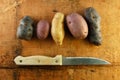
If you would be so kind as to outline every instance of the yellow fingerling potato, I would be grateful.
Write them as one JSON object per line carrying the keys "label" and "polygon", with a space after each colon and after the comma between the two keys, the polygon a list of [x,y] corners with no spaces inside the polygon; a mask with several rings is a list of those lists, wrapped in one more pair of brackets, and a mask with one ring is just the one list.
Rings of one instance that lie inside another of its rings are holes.
{"label": "yellow fingerling potato", "polygon": [[62,45],[62,44],[65,34],[63,20],[64,22],[64,14],[59,12],[57,13],[56,13],[52,21],[51,34],[53,39],[56,43],[58,45]]}

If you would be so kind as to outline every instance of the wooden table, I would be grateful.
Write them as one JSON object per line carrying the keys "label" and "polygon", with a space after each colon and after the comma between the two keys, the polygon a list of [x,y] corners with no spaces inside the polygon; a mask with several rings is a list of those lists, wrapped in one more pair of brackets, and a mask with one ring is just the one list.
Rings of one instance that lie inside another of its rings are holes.
{"label": "wooden table", "polygon": [[[120,80],[120,45],[120,31],[119,33],[120,27],[120,0],[0,0],[0,80]],[[35,37],[30,41],[18,40],[16,37],[16,30],[19,23],[19,21],[22,17],[26,15],[30,16],[35,20],[35,24],[42,19],[47,19],[50,23],[56,11],[62,12],[66,15],[72,12],[77,12],[83,15],[84,9],[90,6],[91,6],[95,8],[100,14],[102,18],[101,26],[101,30],[103,39],[102,45],[98,47],[91,44],[87,41],[86,40],[82,40],[74,39],[69,32],[67,28],[66,29],[66,33],[64,41],[62,46],[57,46],[52,39],[50,34],[47,39],[43,40],[39,40]],[[113,64],[110,66],[49,66],[23,67],[16,66],[13,60],[17,55],[29,56],[32,55],[39,55],[54,56],[60,54],[64,56],[90,56],[100,58],[107,60]]]}

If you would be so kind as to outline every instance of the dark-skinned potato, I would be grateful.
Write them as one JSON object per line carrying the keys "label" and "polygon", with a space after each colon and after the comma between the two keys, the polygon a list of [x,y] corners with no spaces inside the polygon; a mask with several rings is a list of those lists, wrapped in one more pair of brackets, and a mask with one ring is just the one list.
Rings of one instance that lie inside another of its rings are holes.
{"label": "dark-skinned potato", "polygon": [[37,27],[37,35],[38,39],[43,39],[47,38],[47,37],[49,33],[49,28],[50,28],[49,24],[46,20],[42,20],[38,22]]}
{"label": "dark-skinned potato", "polygon": [[85,11],[84,15],[86,20],[87,21],[89,30],[88,37],[89,42],[93,43],[93,44],[98,46],[101,45],[102,41],[101,33],[100,28],[100,24],[101,18],[97,11],[93,8],[92,7],[88,7]]}
{"label": "dark-skinned potato", "polygon": [[30,18],[32,17],[26,16],[20,20],[20,23],[17,29],[17,38],[20,39],[27,40],[31,40],[33,33],[33,28],[32,23],[33,25],[33,20]]}
{"label": "dark-skinned potato", "polygon": [[88,27],[86,22],[84,18],[80,15],[76,13],[72,13],[72,14],[67,15],[66,19],[68,28],[73,36],[73,37],[81,39],[85,39],[87,37],[88,33]]}

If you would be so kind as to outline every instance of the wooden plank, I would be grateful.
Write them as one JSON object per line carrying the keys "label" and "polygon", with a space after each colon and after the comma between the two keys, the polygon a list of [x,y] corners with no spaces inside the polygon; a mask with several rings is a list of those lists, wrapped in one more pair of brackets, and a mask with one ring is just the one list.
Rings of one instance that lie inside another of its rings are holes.
{"label": "wooden plank", "polygon": [[0,80],[18,80],[18,74],[16,70],[14,69],[0,69],[0,74],[1,72],[0,76]]}
{"label": "wooden plank", "polygon": [[0,67],[14,66],[14,65],[13,61],[14,57],[20,53],[21,53],[21,45],[20,45],[18,40],[16,38],[16,27],[17,29],[16,24],[16,8],[15,8],[17,5],[15,0],[0,0]]}
{"label": "wooden plank", "polygon": [[[106,67],[93,67],[95,68],[91,67],[93,68],[89,67],[90,68],[85,67],[87,68],[80,70],[76,70],[76,71],[74,75],[74,76],[78,78],[76,79],[87,80],[97,80],[95,79],[102,80],[107,80],[105,79],[113,80],[117,80],[120,78],[116,76],[116,75],[120,74],[118,73],[120,72],[116,71],[120,69],[117,67],[108,67],[110,68]],[[85,78],[85,76],[86,76],[86,77]]]}
{"label": "wooden plank", "polygon": [[[15,1],[16,0],[10,1],[12,0],[8,1],[1,0],[1,9],[0,18],[1,22],[0,23],[2,27],[1,26],[0,33],[1,31],[0,38],[1,36],[0,41],[0,66],[15,66],[13,60],[15,56],[20,54],[22,52],[21,56],[22,55],[26,56],[29,55],[41,55],[54,56],[58,54],[61,54],[65,56],[91,56],[105,59],[116,65],[118,65],[120,64],[119,59],[119,45],[116,45],[119,43],[120,37],[119,39],[120,34],[115,32],[120,29],[119,25],[118,27],[120,21],[118,20],[120,15],[119,7],[119,1],[102,1],[100,0],[96,2],[94,1],[87,1],[89,0],[84,1],[80,1],[76,2],[74,0],[68,1],[70,0],[62,1],[52,1],[54,0],[49,1],[49,3],[44,0],[39,1],[35,0],[33,4],[32,1],[27,2],[26,0],[18,0],[18,2]],[[65,15],[75,11],[76,12],[83,14],[84,9],[90,6],[92,6],[96,8],[100,14],[102,18],[101,26],[103,37],[103,44],[99,47],[97,47],[91,44],[84,40],[77,40],[72,37],[69,32],[67,28],[66,31],[66,35],[62,46],[57,46],[52,39],[50,35],[49,36],[46,40],[39,40],[35,37],[30,41],[22,41],[17,39],[16,36],[16,29],[20,19],[24,16],[27,15],[31,16],[35,21],[36,22],[41,19],[47,19],[50,23],[55,13],[54,11],[59,11],[65,13]],[[101,4],[101,5],[106,8],[101,8],[101,6],[97,4]],[[16,11],[16,7],[17,5],[17,14]],[[6,31],[7,28],[10,31]],[[17,3],[20,5],[18,7],[17,4]],[[113,9],[115,11],[110,11]],[[114,14],[115,15],[111,16],[110,15]],[[29,6],[32,4],[33,6]],[[112,27],[115,26],[115,28]],[[10,34],[9,36],[7,35]]]}
{"label": "wooden plank", "polygon": [[19,80],[47,80],[45,79],[54,80],[97,80],[95,79],[100,80],[107,80],[105,79],[112,80],[119,80],[120,78],[119,76],[120,72],[120,66],[106,66],[108,67],[102,66],[103,67],[97,66],[98,67],[92,66],[80,66],[82,67],[77,68],[79,67],[56,67],[58,68],[54,67],[46,67],[42,69],[38,68],[32,69],[34,68],[28,69],[26,68],[18,70],[20,71],[19,74]]}
{"label": "wooden plank", "polygon": [[[119,74],[120,76],[120,62],[119,58],[120,54],[119,55],[120,46],[119,48],[120,35],[119,31],[120,29],[119,24],[120,26],[120,4],[119,6],[120,1],[118,0],[112,1],[114,0],[96,0],[98,1],[92,0],[40,0],[9,0],[0,0],[0,25],[1,23],[0,30],[0,74],[0,80],[45,80],[47,79],[54,80],[104,80],[108,79],[109,80],[118,80],[120,79]],[[45,40],[39,40],[35,37],[30,41],[18,40],[16,37],[16,30],[19,23],[19,21],[23,16],[28,15],[32,17],[35,21],[35,25],[40,19],[47,19],[50,23],[56,11],[58,11],[62,12],[66,15],[72,12],[77,12],[81,14],[83,14],[84,9],[88,7],[92,6],[97,9],[101,16],[102,17],[101,28],[103,40],[103,44],[102,45],[98,47],[91,44],[85,40],[78,40],[73,38],[69,32],[66,26],[65,25],[66,33],[65,38],[62,46],[57,46],[54,42],[51,37],[51,35]],[[59,54],[61,54],[65,56],[91,56],[100,58],[105,59],[111,62],[113,66],[65,66],[57,67],[59,66],[53,67],[54,66],[36,67],[22,67],[14,68],[16,67],[13,61],[14,57],[18,55],[28,56],[31,55],[41,55],[54,56]],[[11,69],[6,69],[9,68]]]}
{"label": "wooden plank", "polygon": [[98,47],[91,44],[85,40],[77,40],[72,37],[68,31],[67,27],[66,29],[66,33],[64,41],[62,46],[57,46],[52,39],[50,35],[46,40],[39,40],[35,37],[30,41],[21,41],[22,47],[23,45],[22,54],[20,54],[26,56],[31,55],[43,55],[54,56],[58,54],[61,54],[65,56],[91,56],[100,58],[105,59],[116,65],[118,65],[120,64],[119,57],[119,51],[120,49],[118,43],[119,45],[120,37],[119,39],[120,33],[119,35],[118,30],[120,30],[120,28],[118,25],[120,24],[119,15],[120,17],[120,12],[119,7],[120,9],[119,3],[120,1],[118,0],[115,1],[111,0],[100,0],[96,1],[92,0],[70,0],[59,0],[61,1],[55,0],[48,0],[50,1],[42,0],[34,0],[34,2],[31,0],[29,2],[26,0],[21,3],[17,9],[17,13],[18,13],[17,17],[18,23],[23,16],[28,15],[30,16],[37,22],[42,19],[47,19],[50,23],[55,13],[54,11],[58,11],[62,12],[66,15],[72,12],[77,12],[83,14],[84,9],[90,6],[93,6],[100,14],[102,18],[101,27],[102,35],[103,39],[103,43],[102,45]]}
{"label": "wooden plank", "polygon": [[1,74],[0,75],[0,80],[47,80],[45,79],[54,80],[81,80],[104,80],[108,79],[111,80],[119,80],[120,78],[119,76],[120,72],[120,66],[96,66],[98,67],[94,66],[82,66],[80,67],[76,66],[78,67],[71,66],[61,67],[55,66],[57,67],[48,66],[50,67],[43,66],[45,67],[35,67],[37,68],[31,67],[23,67],[15,69],[0,69],[0,73],[3,73]]}
{"label": "wooden plank", "polygon": [[[27,80],[25,79],[34,80],[43,80],[50,79],[55,80],[56,79],[60,80],[61,79],[65,79],[66,77],[66,79],[68,78],[60,73],[66,74],[68,74],[64,72],[66,71],[60,70],[56,70],[52,69],[52,70],[47,69],[49,70],[46,70],[42,69],[44,70],[40,69],[21,69],[20,73],[19,80]],[[26,73],[27,71],[27,75]],[[55,73],[56,73],[56,74],[55,75]],[[24,75],[24,76],[23,77],[23,75]],[[57,77],[58,77],[58,78],[57,79]],[[61,78],[60,79],[60,77],[61,77]]]}

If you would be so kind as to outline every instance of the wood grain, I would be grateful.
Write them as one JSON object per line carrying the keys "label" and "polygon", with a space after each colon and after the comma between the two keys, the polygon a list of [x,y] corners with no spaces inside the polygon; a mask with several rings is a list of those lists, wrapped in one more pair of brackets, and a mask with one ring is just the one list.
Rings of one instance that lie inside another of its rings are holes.
{"label": "wood grain", "polygon": [[12,69],[0,69],[0,74],[1,72],[0,76],[0,80],[18,80],[18,76],[19,74],[17,73],[20,73],[16,71],[18,70]]}
{"label": "wood grain", "polygon": [[[23,80],[40,80],[38,79],[45,80],[47,79],[54,80],[104,80],[108,79],[109,80],[118,80],[120,79],[119,74],[120,76],[120,56],[119,52],[120,48],[119,46],[120,42],[120,31],[119,33],[120,27],[120,4],[119,6],[120,0],[96,0],[98,1],[92,0],[0,0],[0,73],[4,73],[0,75],[0,79],[5,80],[18,80],[16,79]],[[56,12],[56,11],[64,13],[66,15],[71,13],[72,12],[77,12],[83,15],[85,8],[89,7],[90,6],[94,7],[102,17],[101,28],[103,40],[102,45],[98,47],[91,44],[86,40],[80,40],[74,39],[68,30],[67,26],[65,26],[65,30],[66,32],[64,41],[62,46],[57,46],[53,40],[52,39],[51,34],[47,39],[43,40],[38,40],[35,35],[31,41],[18,40],[16,37],[16,30],[19,23],[19,20],[26,15],[30,16],[35,20],[34,25],[41,19],[45,19],[51,22],[53,17]],[[66,66],[52,68],[51,70],[51,67],[31,67],[33,68],[26,67],[25,69],[17,66],[14,64],[13,59],[18,55],[26,56],[35,55],[55,56],[60,54],[64,56],[89,56],[101,58],[107,60],[112,63],[112,66],[91,66],[86,66],[82,67],[80,66],[76,66],[70,67],[72,66],[64,67]],[[15,76],[12,75],[17,75],[17,79]],[[8,76],[5,79],[4,76]]]}
{"label": "wood grain", "polygon": [[15,0],[1,0],[0,3],[0,67],[14,66],[12,65],[14,65],[13,61],[14,57],[20,53],[21,53],[21,43],[20,45],[18,39],[16,39],[16,27],[17,29],[16,25],[16,21],[17,23],[16,18],[16,8],[14,7],[15,3]]}
{"label": "wood grain", "polygon": [[[36,68],[31,68],[27,67],[16,69],[18,70],[13,70],[14,74],[14,75],[18,75],[13,78],[17,78],[15,79],[19,78],[19,80],[44,80],[48,79],[57,80],[55,79],[60,80],[97,80],[95,79],[102,80],[107,80],[105,79],[114,80],[119,80],[120,78],[119,76],[120,72],[119,66],[106,66],[108,67],[100,66],[102,67],[98,66],[97,67],[91,66],[82,66],[78,68],[78,67],[54,67],[48,66],[50,67],[38,68],[40,67]],[[18,76],[20,77],[17,77]]]}

